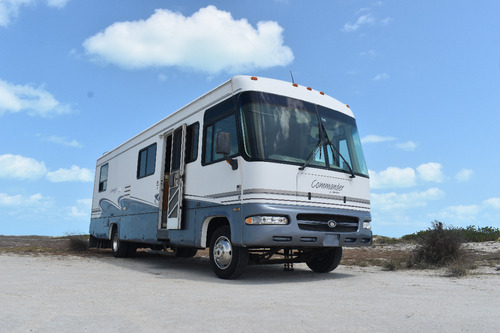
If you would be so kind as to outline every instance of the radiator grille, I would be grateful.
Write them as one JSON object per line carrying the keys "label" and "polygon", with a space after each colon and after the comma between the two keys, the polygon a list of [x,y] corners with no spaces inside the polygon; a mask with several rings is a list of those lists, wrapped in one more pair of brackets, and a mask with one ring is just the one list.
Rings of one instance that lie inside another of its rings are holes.
{"label": "radiator grille", "polygon": [[[297,217],[298,225],[301,230],[315,231],[336,232],[354,232],[358,231],[359,221],[357,217],[340,215],[322,214],[298,214]],[[328,221],[335,221],[336,226],[332,228],[329,225]]]}

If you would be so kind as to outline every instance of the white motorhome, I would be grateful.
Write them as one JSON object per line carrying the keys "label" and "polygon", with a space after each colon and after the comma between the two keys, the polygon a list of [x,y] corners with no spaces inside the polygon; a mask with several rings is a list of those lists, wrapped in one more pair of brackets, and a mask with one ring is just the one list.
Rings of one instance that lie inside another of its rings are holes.
{"label": "white motorhome", "polygon": [[180,257],[193,257],[198,249],[210,248],[210,264],[218,277],[227,279],[239,277],[248,264],[289,263],[305,262],[315,272],[328,272],[336,268],[341,259],[343,246],[369,246],[372,240],[368,174],[354,117],[349,107],[319,91],[293,83],[258,77],[236,76],[101,157],[97,160],[90,227],[91,247],[110,247],[117,258],[133,254],[137,248],[172,249]]}

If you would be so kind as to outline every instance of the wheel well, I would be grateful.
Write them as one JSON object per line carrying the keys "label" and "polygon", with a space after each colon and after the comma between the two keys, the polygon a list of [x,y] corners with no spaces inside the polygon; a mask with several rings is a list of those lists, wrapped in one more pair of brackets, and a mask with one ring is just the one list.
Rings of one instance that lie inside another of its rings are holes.
{"label": "wheel well", "polygon": [[203,230],[206,230],[206,235],[202,230],[202,247],[208,247],[210,243],[210,240],[213,234],[219,227],[224,226],[230,226],[229,220],[224,216],[217,216],[206,219],[204,223]]}

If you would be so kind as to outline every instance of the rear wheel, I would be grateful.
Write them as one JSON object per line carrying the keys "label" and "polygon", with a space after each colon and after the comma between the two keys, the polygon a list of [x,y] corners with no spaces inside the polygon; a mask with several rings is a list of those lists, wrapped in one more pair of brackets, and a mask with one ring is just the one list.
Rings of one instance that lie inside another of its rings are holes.
{"label": "rear wheel", "polygon": [[112,252],[114,256],[114,257],[118,258],[125,257],[129,254],[129,244],[120,240],[119,237],[117,228],[116,227],[113,229],[112,238]]}
{"label": "rear wheel", "polygon": [[248,263],[249,256],[247,248],[234,246],[231,240],[230,233],[230,228],[227,226],[222,226],[217,229],[211,238],[210,247],[210,262],[213,270],[218,277],[224,279],[234,279],[241,276]]}
{"label": "rear wheel", "polygon": [[341,260],[342,256],[342,247],[334,247],[330,248],[320,249],[314,253],[306,263],[307,265],[312,271],[320,273],[326,273],[334,270],[339,264]]}

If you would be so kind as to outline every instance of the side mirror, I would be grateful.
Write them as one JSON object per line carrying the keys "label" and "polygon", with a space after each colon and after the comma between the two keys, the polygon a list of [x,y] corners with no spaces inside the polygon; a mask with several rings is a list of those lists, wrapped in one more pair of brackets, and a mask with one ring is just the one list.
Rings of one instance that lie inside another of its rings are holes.
{"label": "side mirror", "polygon": [[230,158],[227,156],[230,154],[231,150],[231,137],[230,133],[226,132],[219,132],[218,134],[217,132],[216,143],[216,152],[217,154],[221,154],[225,157],[226,161],[230,164],[233,170],[236,170],[238,167],[238,162],[236,159]]}
{"label": "side mirror", "polygon": [[230,154],[231,146],[231,137],[230,133],[226,132],[219,132],[218,134],[217,132],[216,143],[216,153],[224,155],[225,157]]}

